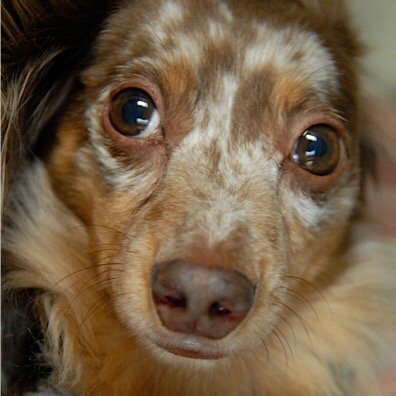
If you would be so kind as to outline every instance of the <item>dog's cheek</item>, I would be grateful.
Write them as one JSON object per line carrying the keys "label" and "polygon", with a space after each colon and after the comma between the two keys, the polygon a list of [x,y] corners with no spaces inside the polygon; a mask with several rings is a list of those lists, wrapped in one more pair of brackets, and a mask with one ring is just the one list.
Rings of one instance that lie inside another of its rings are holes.
{"label": "dog's cheek", "polygon": [[340,187],[337,194],[320,203],[304,192],[291,189],[284,185],[281,192],[283,211],[288,231],[290,250],[291,267],[294,275],[303,276],[308,280],[312,280],[319,272],[323,272],[330,268],[336,260],[337,255],[341,252],[350,217],[354,213],[357,196],[359,191],[357,180],[349,186]]}
{"label": "dog's cheek", "polygon": [[80,126],[78,122],[66,122],[61,124],[57,131],[57,141],[55,147],[49,155],[45,162],[46,166],[53,189],[59,199],[70,209],[74,212],[83,223],[87,225],[91,222],[94,196],[99,197],[102,189],[100,185],[95,167],[94,167],[87,148],[87,135],[84,129]]}
{"label": "dog's cheek", "polygon": [[[46,165],[50,178],[52,186],[59,199],[78,216],[85,225],[93,228],[99,224],[122,231],[131,222],[133,215],[151,196],[160,182],[163,173],[166,167],[166,156],[163,148],[148,149],[145,161],[140,160],[138,164],[133,163],[133,153],[130,153],[130,158],[128,166],[120,166],[116,169],[108,169],[99,161],[97,151],[93,148],[84,125],[77,117],[72,116],[61,124],[57,131],[57,142],[54,148],[46,160]],[[106,240],[106,232],[102,239]]]}

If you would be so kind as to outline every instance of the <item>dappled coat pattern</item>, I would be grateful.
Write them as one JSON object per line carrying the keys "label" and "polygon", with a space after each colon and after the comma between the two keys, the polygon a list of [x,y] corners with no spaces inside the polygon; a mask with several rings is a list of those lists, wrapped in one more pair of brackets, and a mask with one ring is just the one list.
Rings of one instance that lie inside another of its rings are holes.
{"label": "dappled coat pattern", "polygon": [[3,246],[4,324],[3,363],[6,395],[41,389],[83,395],[329,395],[376,394],[377,359],[383,335],[395,325],[390,296],[394,275],[392,247],[374,238],[364,214],[364,179],[374,160],[361,104],[357,66],[362,47],[350,25],[343,0],[234,0],[60,1],[3,1]]}

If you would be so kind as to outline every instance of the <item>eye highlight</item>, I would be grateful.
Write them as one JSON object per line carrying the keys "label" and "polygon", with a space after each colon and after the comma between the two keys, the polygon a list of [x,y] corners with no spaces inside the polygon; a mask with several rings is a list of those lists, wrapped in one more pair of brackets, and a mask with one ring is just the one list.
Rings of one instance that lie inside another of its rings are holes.
{"label": "eye highlight", "polygon": [[158,111],[155,106],[153,101],[149,95],[144,90],[136,88],[129,88],[121,91],[112,98],[109,110],[109,119],[111,124],[116,131],[124,136],[136,138],[145,138],[157,131],[160,125],[160,119]]}
{"label": "eye highlight", "polygon": [[331,174],[337,167],[341,159],[342,147],[343,147],[342,142],[337,132],[331,127],[327,125],[316,125],[304,131],[304,133],[298,138],[293,147],[291,155],[291,159],[302,168],[315,175],[323,176]]}

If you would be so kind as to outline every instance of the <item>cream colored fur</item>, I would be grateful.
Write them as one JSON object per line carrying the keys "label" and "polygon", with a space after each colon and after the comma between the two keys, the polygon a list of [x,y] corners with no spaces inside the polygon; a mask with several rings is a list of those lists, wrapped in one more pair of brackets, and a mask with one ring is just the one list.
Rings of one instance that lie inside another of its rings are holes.
{"label": "cream colored fur", "polygon": [[[15,208],[12,216],[15,228],[4,231],[4,247],[18,258],[18,267],[7,281],[14,287],[36,287],[44,290],[41,299],[42,307],[48,319],[46,352],[56,369],[52,376],[53,381],[85,395],[287,395],[360,395],[372,381],[379,367],[376,355],[386,329],[391,329],[394,324],[391,314],[392,286],[396,253],[393,245],[375,241],[363,225],[355,226],[353,246],[342,259],[349,262],[348,270],[339,275],[338,282],[318,292],[309,283],[301,285],[307,300],[295,299],[291,308],[295,311],[277,325],[276,332],[262,346],[219,361],[194,361],[164,353],[163,359],[159,359],[124,329],[112,313],[111,302],[104,289],[105,282],[99,284],[88,256],[88,240],[82,225],[69,210],[60,203],[51,191],[44,167],[37,161],[31,170],[26,171],[23,181],[17,186]],[[375,389],[370,389],[368,394],[377,395]]]}
{"label": "cream colored fur", "polygon": [[[22,172],[12,176],[12,190],[8,193],[2,243],[8,259],[4,287],[11,290],[34,289],[34,303],[44,334],[42,351],[53,372],[40,386],[54,387],[79,396],[109,395],[208,396],[310,396],[377,395],[376,378],[381,369],[381,350],[395,326],[395,240],[376,240],[369,220],[364,224],[362,179],[366,174],[364,127],[356,68],[361,49],[341,0],[250,1],[186,0],[127,1],[106,13],[104,28],[82,48],[89,48],[89,59],[80,59],[72,44],[59,54],[57,48],[34,48],[25,65],[12,54],[26,45],[10,39],[6,98],[9,102],[5,164]],[[170,330],[161,320],[153,294],[154,267],[174,260],[204,268],[217,267],[242,274],[254,288],[254,301],[245,319],[222,339],[213,339]],[[130,89],[145,91],[156,110],[158,126],[147,135],[124,135],[111,115],[121,116],[116,95]],[[317,172],[296,160],[295,148],[306,130],[322,127],[333,137],[334,161],[316,157],[326,170]],[[32,25],[22,9],[7,23],[12,32],[21,20],[25,32],[15,31],[14,38],[25,36],[27,44],[41,23],[47,34],[46,19]],[[37,158],[29,166],[17,160],[19,138],[28,141],[24,152],[33,152],[38,138]],[[58,53],[29,73],[30,61],[41,63],[34,50]],[[73,63],[74,68],[62,70],[64,59]],[[68,2],[62,1],[57,11],[66,13]],[[43,70],[53,71],[47,83]],[[15,81],[23,94],[16,95]]]}

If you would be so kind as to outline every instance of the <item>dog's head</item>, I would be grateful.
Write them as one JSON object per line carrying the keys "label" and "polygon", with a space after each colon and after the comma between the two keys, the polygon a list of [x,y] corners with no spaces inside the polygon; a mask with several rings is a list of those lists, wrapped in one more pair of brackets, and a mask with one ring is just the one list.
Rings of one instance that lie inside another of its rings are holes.
{"label": "dog's head", "polygon": [[172,354],[206,359],[223,357],[257,345],[269,334],[287,306],[288,290],[293,289],[301,278],[311,281],[329,273],[343,241],[360,192],[360,145],[355,58],[360,49],[347,25],[341,1],[192,1],[126,1],[107,21],[95,45],[91,65],[81,73],[82,88],[71,102],[57,129],[57,142],[45,161],[56,194],[84,222],[90,236],[92,259],[97,268],[97,276],[106,283],[114,309],[122,322],[159,356],[166,350]]}

